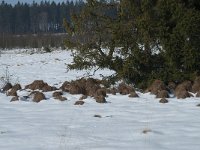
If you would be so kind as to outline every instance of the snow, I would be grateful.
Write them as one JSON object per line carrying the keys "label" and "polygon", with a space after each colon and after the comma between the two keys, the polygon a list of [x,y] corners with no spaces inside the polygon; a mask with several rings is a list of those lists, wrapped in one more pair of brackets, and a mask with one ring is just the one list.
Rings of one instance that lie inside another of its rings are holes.
{"label": "snow", "polygon": [[[51,84],[57,84],[62,83],[67,80],[68,81],[77,79],[86,76],[93,74],[94,68],[92,71],[86,70],[82,71],[78,71],[74,70],[70,71],[67,68],[67,64],[72,62],[71,52],[62,50],[55,51],[51,53],[32,53],[37,51],[35,50],[25,50],[21,49],[23,50],[17,50],[3,51],[2,57],[0,57],[0,76],[4,76],[3,75],[6,71],[6,67],[8,67],[9,73],[10,74],[13,81],[14,82],[18,82],[23,85],[30,83],[34,80],[43,80],[48,83]],[[106,70],[101,70],[97,71],[95,77],[100,79],[102,74],[105,76],[115,73],[105,69]]]}
{"label": "snow", "polygon": [[[7,97],[4,93],[0,93],[0,149],[5,150],[124,150],[191,150],[200,150],[200,107],[195,106],[200,103],[200,98],[188,98],[184,100],[179,100],[175,98],[170,98],[168,104],[161,104],[155,96],[148,93],[145,94],[138,92],[140,98],[130,98],[126,95],[110,95],[106,98],[109,103],[103,104],[98,104],[90,97],[85,100],[85,104],[81,106],[75,106],[74,103],[79,99],[81,95],[71,95],[67,93],[63,95],[69,99],[63,102],[58,101],[50,97],[51,92],[44,93],[49,99],[37,103],[26,101],[10,102],[11,97]],[[51,85],[55,85],[60,86],[61,83],[67,80],[72,80],[85,75],[88,71],[67,71],[65,63],[71,62],[70,52],[58,50],[52,53],[36,54],[29,55],[26,51],[14,50],[3,52],[0,58],[0,76],[3,76],[7,65],[13,82],[18,82],[24,86],[37,79],[41,79]],[[95,77],[100,78],[100,74],[106,75],[114,73],[108,70],[100,70]],[[100,115],[102,118],[94,117],[94,115]],[[24,90],[18,94],[26,94]],[[142,133],[145,129],[147,133]]]}

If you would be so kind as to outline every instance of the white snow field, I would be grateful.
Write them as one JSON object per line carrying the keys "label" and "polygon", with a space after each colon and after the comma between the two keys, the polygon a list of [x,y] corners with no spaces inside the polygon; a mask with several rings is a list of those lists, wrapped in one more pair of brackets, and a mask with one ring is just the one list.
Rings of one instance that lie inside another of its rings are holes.
{"label": "white snow field", "polygon": [[[195,106],[200,103],[200,98],[189,98],[182,100],[174,98],[170,98],[168,104],[161,104],[155,96],[148,93],[145,94],[138,92],[140,98],[129,98],[128,96],[116,95],[109,95],[107,98],[108,103],[102,104],[97,103],[90,97],[85,100],[85,104],[81,106],[74,105],[81,95],[71,95],[66,92],[64,96],[69,100],[62,102],[58,101],[50,97],[51,91],[44,94],[50,99],[36,103],[29,101],[24,101],[10,102],[11,97],[7,97],[4,93],[0,93],[0,150],[200,150],[200,107]],[[19,82],[23,86],[29,84],[35,80],[41,79],[51,85],[60,86],[63,81],[76,79],[81,77],[87,73],[87,71],[67,71],[65,63],[69,63],[73,60],[70,56],[70,52],[58,50],[51,53],[37,54],[29,54],[23,50],[11,50],[2,53],[0,59],[0,76],[3,76],[7,67],[12,82]],[[94,77],[100,78],[100,74],[106,75],[114,73],[108,70],[100,70]],[[100,115],[101,117],[94,117],[94,115]],[[23,95],[24,93],[18,93]]]}

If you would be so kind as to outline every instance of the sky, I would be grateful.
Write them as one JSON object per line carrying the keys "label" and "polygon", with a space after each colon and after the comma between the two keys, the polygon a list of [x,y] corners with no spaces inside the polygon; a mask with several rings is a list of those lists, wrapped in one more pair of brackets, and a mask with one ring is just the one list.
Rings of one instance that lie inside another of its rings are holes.
{"label": "sky", "polygon": [[[34,1],[33,0],[4,0],[6,3],[13,4],[13,5],[17,3],[18,1],[21,2],[25,3],[25,2],[30,4]],[[55,1],[56,3],[66,1],[68,0],[47,0],[46,1]],[[34,0],[36,2],[40,3],[42,0]],[[77,1],[75,0],[69,0],[70,1]],[[3,0],[0,0],[1,3]],[[43,0],[44,1],[45,1],[45,0]]]}

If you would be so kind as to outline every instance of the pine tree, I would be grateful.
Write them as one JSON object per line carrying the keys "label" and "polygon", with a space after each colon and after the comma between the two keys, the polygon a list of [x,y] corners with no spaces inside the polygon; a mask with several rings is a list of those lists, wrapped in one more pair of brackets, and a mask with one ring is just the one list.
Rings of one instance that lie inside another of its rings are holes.
{"label": "pine tree", "polygon": [[[118,78],[127,79],[137,84],[143,80],[148,80],[150,75],[155,67],[154,63],[157,64],[157,56],[153,56],[152,48],[157,47],[157,40],[155,37],[155,32],[157,29],[154,24],[156,20],[153,20],[154,15],[154,11],[153,9],[155,4],[149,1],[137,1],[123,0],[118,3],[116,2],[109,3],[95,0],[88,0],[86,5],[83,11],[79,14],[74,14],[72,18],[72,25],[65,21],[65,26],[68,32],[69,36],[67,40],[66,39],[66,44],[68,47],[73,49],[74,59],[74,63],[68,67],[71,69],[84,69],[92,67],[97,66],[101,68],[108,68],[115,71]],[[116,14],[109,15],[110,10],[112,10]]]}
{"label": "pine tree", "polygon": [[[88,0],[84,9],[80,14],[73,14],[71,19],[73,19],[71,23],[65,21],[65,26],[69,35],[68,40],[67,38],[66,45],[69,47],[78,49],[74,52],[74,64],[69,67],[75,69],[79,69],[88,68],[92,67],[97,66],[101,68],[107,67],[109,68],[113,68],[113,59],[112,61],[115,45],[114,35],[117,27],[114,27],[115,18],[106,14],[108,10],[113,8],[113,6],[108,4],[105,2],[99,2],[96,0]],[[107,50],[105,51],[105,47]]]}
{"label": "pine tree", "polygon": [[[83,69],[97,66],[101,68],[108,68],[114,70],[119,78],[127,79],[136,84],[143,84],[142,82],[147,83],[153,79],[158,78],[166,81],[181,81],[187,79],[191,79],[200,73],[200,55],[199,51],[200,29],[200,21],[199,6],[197,1],[189,0],[134,0],[120,0],[120,2],[114,2],[110,3],[94,0],[88,0],[83,10],[80,14],[73,14],[71,23],[65,21],[65,26],[68,32],[68,37],[66,41],[66,45],[71,48],[73,48],[74,59],[74,63],[68,67],[71,69]],[[112,15],[109,15],[110,10],[112,10]]]}
{"label": "pine tree", "polygon": [[199,61],[200,57],[199,52],[199,45],[200,31],[199,33],[200,25],[200,18],[199,11],[194,9],[190,2],[186,5],[182,0],[175,1],[171,0],[163,1],[160,0],[157,7],[159,16],[160,32],[159,36],[161,44],[163,48],[163,55],[164,53],[166,67],[165,68],[166,71],[164,80],[175,80],[179,81],[187,79],[192,79],[199,71]]}

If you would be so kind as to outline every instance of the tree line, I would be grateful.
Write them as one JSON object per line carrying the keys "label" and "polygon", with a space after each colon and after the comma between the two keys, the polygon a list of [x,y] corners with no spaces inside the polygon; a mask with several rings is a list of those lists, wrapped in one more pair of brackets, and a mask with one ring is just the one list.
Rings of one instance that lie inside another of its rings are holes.
{"label": "tree line", "polygon": [[65,44],[70,48],[72,48],[74,59],[73,64],[67,65],[71,69],[88,69],[93,67],[102,68],[109,68],[117,73],[109,79],[123,79],[131,82],[142,88],[146,86],[154,79],[160,79],[166,82],[172,81],[179,82],[186,80],[193,80],[196,76],[200,75],[200,4],[200,0],[115,0],[109,1],[87,0],[86,5],[79,14],[72,14],[71,21],[65,20],[65,28],[69,34]]}
{"label": "tree line", "polygon": [[61,33],[65,32],[65,31],[62,25],[63,24],[63,20],[64,18],[70,21],[70,13],[73,12],[79,12],[83,6],[84,5],[83,1],[80,0],[76,2],[70,1],[68,1],[60,3],[56,3],[53,1],[51,2],[47,1],[43,1],[39,4],[33,1],[33,3],[32,4],[22,3],[19,2],[15,5],[8,4],[4,1],[1,2],[0,7],[0,34],[28,34],[33,33],[31,34],[46,33]]}
{"label": "tree line", "polygon": [[27,48],[32,47],[30,48],[53,47],[58,47],[63,46],[63,42],[66,36],[66,32],[63,26],[63,18],[70,22],[71,18],[71,13],[79,13],[84,5],[83,1],[80,0],[75,2],[72,1],[68,1],[60,3],[45,1],[43,1],[39,4],[33,1],[33,4],[21,3],[19,2],[15,5],[8,4],[3,1],[0,4],[0,48],[13,48],[17,47],[22,48]]}

